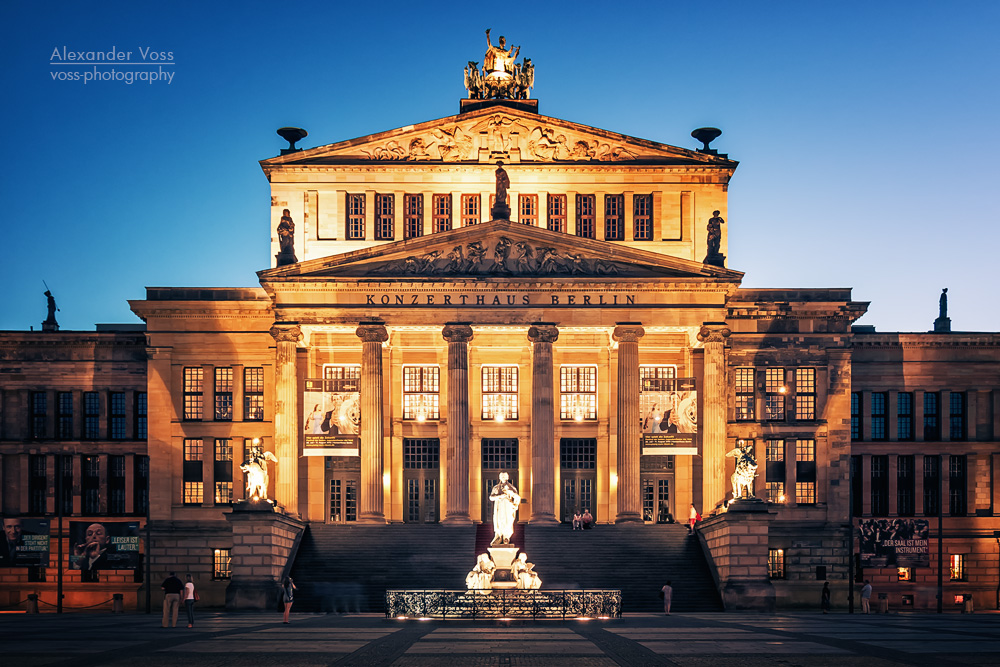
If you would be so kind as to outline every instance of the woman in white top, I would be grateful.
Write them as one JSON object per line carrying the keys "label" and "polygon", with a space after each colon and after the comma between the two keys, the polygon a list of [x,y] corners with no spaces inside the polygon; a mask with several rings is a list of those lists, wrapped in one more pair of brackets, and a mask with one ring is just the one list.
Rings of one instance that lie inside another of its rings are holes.
{"label": "woman in white top", "polygon": [[194,614],[193,612],[196,599],[195,587],[192,580],[192,575],[188,574],[186,578],[186,582],[183,593],[183,598],[187,613],[188,619],[188,628],[193,628]]}

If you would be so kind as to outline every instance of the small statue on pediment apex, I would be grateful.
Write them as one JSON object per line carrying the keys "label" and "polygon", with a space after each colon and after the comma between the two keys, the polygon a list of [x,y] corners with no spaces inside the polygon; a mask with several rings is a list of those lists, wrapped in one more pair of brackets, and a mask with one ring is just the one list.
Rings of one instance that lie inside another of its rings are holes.
{"label": "small statue on pediment apex", "polygon": [[276,266],[283,266],[296,263],[298,261],[294,252],[294,240],[295,226],[293,220],[290,215],[290,211],[286,208],[277,227],[277,231],[279,246],[279,252],[276,256]]}

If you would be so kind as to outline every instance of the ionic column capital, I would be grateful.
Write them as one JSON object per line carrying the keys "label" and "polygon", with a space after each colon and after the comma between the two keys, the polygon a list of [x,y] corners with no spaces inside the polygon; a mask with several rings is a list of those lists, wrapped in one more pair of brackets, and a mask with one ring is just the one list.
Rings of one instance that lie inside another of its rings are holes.
{"label": "ionic column capital", "polygon": [[726,339],[731,335],[731,331],[726,323],[722,322],[705,322],[700,330],[697,337],[700,342],[705,343],[724,343]]}
{"label": "ionic column capital", "polygon": [[553,343],[557,341],[559,336],[559,331],[555,324],[551,323],[544,323],[540,322],[532,325],[528,331],[528,339],[533,343]]}
{"label": "ionic column capital", "polygon": [[632,322],[622,322],[617,324],[613,332],[613,339],[618,342],[623,342],[628,343],[637,342],[643,337],[645,332],[640,323]]}
{"label": "ionic column capital", "polygon": [[382,343],[388,340],[388,333],[384,323],[385,322],[374,320],[360,323],[355,333],[364,342]]}
{"label": "ionic column capital", "polygon": [[474,334],[472,328],[467,323],[457,322],[446,324],[442,331],[443,338],[450,343],[467,343],[472,340]]}
{"label": "ionic column capital", "polygon": [[297,322],[275,322],[269,332],[276,342],[287,342],[298,343],[302,338],[302,332]]}

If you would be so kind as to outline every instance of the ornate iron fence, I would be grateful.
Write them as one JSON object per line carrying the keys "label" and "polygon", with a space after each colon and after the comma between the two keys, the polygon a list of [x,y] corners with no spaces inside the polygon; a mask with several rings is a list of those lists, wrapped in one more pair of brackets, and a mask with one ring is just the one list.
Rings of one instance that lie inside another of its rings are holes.
{"label": "ornate iron fence", "polygon": [[386,590],[386,617],[458,619],[495,618],[621,618],[621,590],[530,590],[508,589],[476,590]]}

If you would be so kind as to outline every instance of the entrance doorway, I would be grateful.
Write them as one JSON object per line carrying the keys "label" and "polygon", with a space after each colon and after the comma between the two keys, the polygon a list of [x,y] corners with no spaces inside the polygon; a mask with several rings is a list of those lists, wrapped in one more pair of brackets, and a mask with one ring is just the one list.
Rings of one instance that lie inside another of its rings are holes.
{"label": "entrance doorway", "polygon": [[439,521],[439,481],[440,477],[439,460],[440,440],[436,438],[405,438],[403,442],[405,503],[404,510],[404,523],[435,523]]}
{"label": "entrance doorway", "polygon": [[641,485],[643,521],[647,523],[669,523],[668,517],[673,515],[673,509],[671,498],[672,475],[658,474],[646,475],[642,476]]}
{"label": "entrance doorway", "polygon": [[[499,482],[499,473],[504,472],[508,473],[510,483],[514,485],[518,492],[527,495],[527,491],[520,488],[518,477],[518,438],[485,438],[481,440],[482,454],[482,512],[483,524],[493,524],[493,505],[489,497],[492,490]],[[517,519],[522,520],[527,519],[519,514]]]}
{"label": "entrance doorway", "polygon": [[326,486],[328,493],[328,507],[327,522],[332,523],[342,524],[356,522],[358,511],[358,491],[360,480],[360,459],[356,457],[326,457]]}
{"label": "entrance doorway", "polygon": [[598,520],[596,506],[594,502],[594,491],[596,484],[596,458],[597,440],[593,438],[560,438],[561,520],[565,523],[571,523],[574,513],[589,510],[594,517],[594,523]]}

